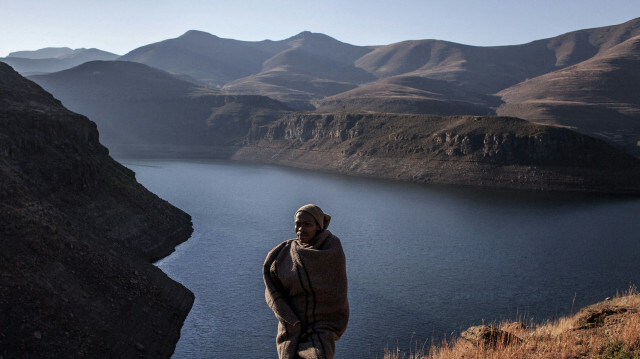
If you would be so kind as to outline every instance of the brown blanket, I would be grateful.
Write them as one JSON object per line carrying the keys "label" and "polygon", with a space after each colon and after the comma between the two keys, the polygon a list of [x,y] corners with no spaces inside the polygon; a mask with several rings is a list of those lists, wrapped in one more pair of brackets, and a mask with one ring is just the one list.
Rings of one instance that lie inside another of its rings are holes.
{"label": "brown blanket", "polygon": [[347,284],[345,256],[339,239],[327,230],[318,233],[310,244],[304,244],[296,239],[287,240],[277,246],[269,252],[263,266],[263,276],[266,288],[265,295],[267,303],[275,314],[279,322],[276,340],[279,358],[332,359],[335,351],[335,340],[339,339],[346,329],[349,315],[349,307],[347,297]]}

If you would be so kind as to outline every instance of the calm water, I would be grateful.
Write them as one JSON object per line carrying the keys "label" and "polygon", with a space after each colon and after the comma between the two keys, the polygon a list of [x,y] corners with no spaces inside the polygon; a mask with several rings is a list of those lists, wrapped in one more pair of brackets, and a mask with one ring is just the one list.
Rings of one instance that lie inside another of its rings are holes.
{"label": "calm water", "polygon": [[193,237],[156,265],[196,294],[195,304],[184,325],[174,358],[275,358],[276,319],[265,303],[261,267],[267,252],[279,242],[293,237],[293,212],[304,203],[316,203],[333,216],[330,230],[341,238],[347,259],[351,316],[348,329],[337,345],[336,358],[380,358],[385,347],[408,350],[482,323],[517,318],[539,322],[569,313],[640,282],[640,200],[597,196],[533,194],[441,188],[335,176],[269,166],[218,162],[128,160],[120,160],[136,172],[138,180],[149,189],[192,215],[195,229]]}

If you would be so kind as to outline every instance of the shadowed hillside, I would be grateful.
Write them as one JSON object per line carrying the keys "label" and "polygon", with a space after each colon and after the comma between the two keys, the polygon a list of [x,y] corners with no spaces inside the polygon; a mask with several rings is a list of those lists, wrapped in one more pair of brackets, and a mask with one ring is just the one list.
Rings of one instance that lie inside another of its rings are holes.
{"label": "shadowed hillside", "polygon": [[176,245],[188,239],[192,231],[191,221],[188,215],[148,191],[136,182],[135,174],[109,157],[107,149],[100,144],[95,124],[85,117],[67,110],[52,96],[34,83],[23,78],[5,64],[0,64],[0,239],[0,357],[9,358],[27,357],[50,358],[79,357],[170,357],[180,334],[180,328],[195,298],[191,292],[169,278],[151,263],[171,253]]}
{"label": "shadowed hillside", "polygon": [[251,127],[273,120],[279,111],[287,110],[286,106],[274,100],[261,96],[230,95],[204,89],[194,84],[174,77],[165,72],[134,62],[117,61],[113,62],[91,62],[63,72],[30,77],[62,101],[68,108],[91,117],[98,125],[103,142],[112,148],[137,144],[146,145],[183,146],[189,145],[212,146],[229,145],[247,133]]}

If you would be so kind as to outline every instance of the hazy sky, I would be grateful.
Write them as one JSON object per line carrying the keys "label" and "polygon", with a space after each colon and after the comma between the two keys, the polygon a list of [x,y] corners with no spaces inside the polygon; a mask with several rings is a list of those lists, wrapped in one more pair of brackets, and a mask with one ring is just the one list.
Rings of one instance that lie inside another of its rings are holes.
{"label": "hazy sky", "polygon": [[268,39],[281,40],[307,30],[326,34],[344,42],[357,45],[379,45],[414,39],[438,39],[479,46],[520,44],[581,29],[619,24],[640,16],[640,0],[353,0],[112,0],[98,1],[76,0],[0,0],[0,58],[19,50],[33,50],[46,47],[97,48],[119,54],[123,54],[140,46],[179,36],[189,30],[200,30],[225,38],[253,41]]}

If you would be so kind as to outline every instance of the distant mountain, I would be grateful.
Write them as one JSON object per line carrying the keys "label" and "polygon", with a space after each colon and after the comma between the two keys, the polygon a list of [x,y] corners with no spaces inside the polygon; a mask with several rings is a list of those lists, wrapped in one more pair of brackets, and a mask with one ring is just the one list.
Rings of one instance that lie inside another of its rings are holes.
{"label": "distant mountain", "polygon": [[187,240],[193,230],[188,215],[148,191],[136,181],[134,173],[111,158],[99,141],[95,124],[85,117],[67,110],[50,94],[34,83],[22,77],[5,64],[0,63],[0,290],[0,351],[5,358],[32,357],[52,358],[81,357],[99,358],[138,357],[143,350],[159,358],[170,358],[180,334],[180,329],[193,303],[193,293],[173,280],[151,263],[172,252],[175,246]]}
{"label": "distant mountain", "polygon": [[340,42],[326,35],[308,32],[304,32],[282,41],[277,45],[286,44],[287,49],[278,53],[264,62],[260,73],[240,79],[225,85],[222,89],[229,92],[249,94],[256,93],[278,99],[300,109],[313,109],[309,102],[316,98],[333,95],[356,87],[357,85],[375,80],[374,76],[355,66],[354,62],[359,58],[370,51],[370,49]]}
{"label": "distant mountain", "polygon": [[11,52],[7,57],[12,57],[32,59],[39,59],[58,58],[66,56],[74,53],[75,52],[84,50],[86,49],[78,49],[74,50],[70,48],[66,47],[49,47],[41,49],[35,50],[30,50]]}
{"label": "distant mountain", "polygon": [[200,31],[190,31],[179,37],[141,47],[122,56],[120,60],[139,62],[162,69],[173,74],[184,74],[199,81],[204,85],[215,88],[221,88],[225,91],[242,94],[256,94],[268,96],[302,108],[310,108],[309,101],[314,98],[326,96],[354,88],[357,84],[367,82],[376,78],[354,65],[355,60],[371,50],[343,43],[325,35],[304,32],[285,40],[252,42],[224,39]]}
{"label": "distant mountain", "polygon": [[527,44],[510,46],[482,47],[464,45],[438,40],[407,41],[385,46],[381,46],[356,61],[356,65],[381,78],[399,75],[414,75],[449,81],[474,91],[487,94],[491,94],[530,78],[534,77],[585,61],[599,53],[640,34],[640,18],[619,25],[575,31],[549,39],[538,40]]}
{"label": "distant mountain", "polygon": [[53,94],[72,110],[88,116],[98,124],[102,141],[111,148],[136,144],[175,146],[197,145],[201,146],[227,144],[246,134],[252,124],[271,120],[274,113],[288,109],[284,104],[262,96],[229,95],[206,89],[157,69],[139,63],[122,61],[93,61],[71,69],[51,74],[29,77]]}
{"label": "distant mountain", "polygon": [[550,124],[566,126],[606,139],[610,142],[625,145],[632,151],[640,138],[640,36],[636,36],[597,54],[591,58],[575,65],[528,80],[503,90],[497,94],[505,101],[497,110],[500,115],[516,116],[533,121]]}
{"label": "distant mountain", "polygon": [[89,61],[104,60],[113,60],[118,59],[119,55],[92,48],[93,49],[77,49],[73,50],[69,48],[46,48],[41,50],[12,52],[8,57],[0,58],[0,61],[8,64],[21,74],[25,76],[55,72],[71,68]]}
{"label": "distant mountain", "polygon": [[[323,34],[304,32],[285,40],[252,42],[223,39],[202,32],[190,31],[180,37],[145,46],[126,54],[122,59],[141,62],[175,74],[183,74],[204,85],[239,94],[259,94],[279,100],[298,110],[339,111],[361,111],[438,114],[444,115],[459,114],[483,115],[500,113],[518,115],[529,119],[561,124],[573,122],[562,118],[567,112],[547,110],[542,118],[536,118],[541,112],[505,111],[519,107],[515,97],[503,95],[522,82],[576,65],[602,55],[618,45],[640,35],[640,18],[618,25],[580,30],[520,45],[488,47],[471,46],[439,40],[415,40],[380,46],[365,47],[346,44]],[[629,107],[625,101],[612,97],[606,107],[601,101],[589,108],[594,121],[602,121],[602,126],[585,126],[573,124],[580,131],[603,138],[640,155],[634,124],[639,121],[634,111],[622,113],[629,120],[616,120],[616,127],[610,130],[606,119],[613,107]],[[624,133],[621,138],[602,133]]]}
{"label": "distant mountain", "polygon": [[248,42],[222,38],[203,32],[192,30],[177,38],[163,41],[138,48],[122,56],[119,60],[138,62],[161,69],[173,74],[184,74],[196,79],[212,87],[220,86],[233,80],[260,72],[265,61],[277,53],[286,49],[284,45],[267,40],[259,42]]}
{"label": "distant mountain", "polygon": [[[640,152],[637,124],[640,120],[636,100],[625,95],[635,96],[635,88],[623,89],[630,81],[608,81],[623,73],[634,79],[636,63],[627,59],[636,49],[628,48],[626,53],[618,47],[640,35],[640,18],[618,25],[580,30],[520,45],[489,47],[470,46],[439,40],[416,40],[381,46],[364,47],[343,43],[324,34],[305,32],[284,40],[251,42],[225,39],[199,31],[189,31],[182,36],[137,48],[119,59],[146,64],[198,85],[230,94],[268,96],[296,110],[333,112],[337,111],[411,113],[449,115],[492,115],[501,114],[524,117],[529,120],[572,127],[580,132],[601,138],[638,156]],[[553,78],[593,64],[606,59],[617,66],[599,66],[597,73],[578,80],[594,79],[588,83],[564,83],[564,77]],[[545,95],[566,99],[562,105],[543,98],[546,87],[554,88]],[[595,90],[604,80],[608,87]],[[592,91],[600,92],[600,99],[594,98]],[[569,102],[585,105],[567,107]],[[109,131],[105,129],[105,138],[109,138]]]}

